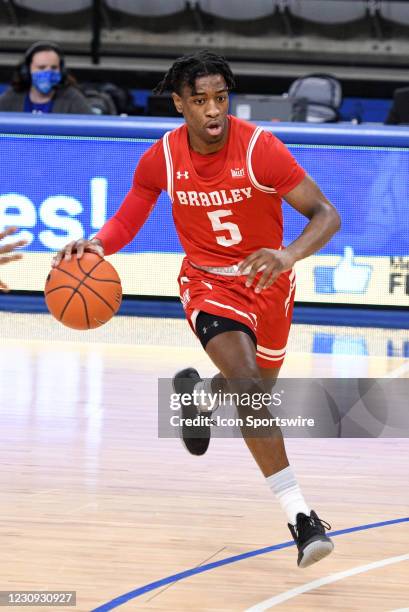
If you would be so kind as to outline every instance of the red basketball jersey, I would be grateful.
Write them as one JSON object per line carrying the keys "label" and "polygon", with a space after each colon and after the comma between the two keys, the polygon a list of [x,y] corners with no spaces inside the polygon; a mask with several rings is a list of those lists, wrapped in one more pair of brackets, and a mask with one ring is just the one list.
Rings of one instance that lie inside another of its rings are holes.
{"label": "red basketball jersey", "polygon": [[[205,266],[225,266],[237,263],[259,248],[281,249],[283,236],[282,201],[274,186],[266,186],[258,183],[253,165],[253,151],[258,139],[263,132],[262,128],[230,116],[226,160],[223,168],[216,176],[205,178],[198,175],[192,163],[186,124],[164,135],[163,141],[167,178],[167,191],[172,201],[173,217],[180,240],[189,260],[194,264]],[[294,167],[288,168],[288,159],[283,160],[283,173],[294,171]],[[305,173],[299,166],[297,183],[301,181]],[[281,162],[272,155],[271,163],[276,164]]]}

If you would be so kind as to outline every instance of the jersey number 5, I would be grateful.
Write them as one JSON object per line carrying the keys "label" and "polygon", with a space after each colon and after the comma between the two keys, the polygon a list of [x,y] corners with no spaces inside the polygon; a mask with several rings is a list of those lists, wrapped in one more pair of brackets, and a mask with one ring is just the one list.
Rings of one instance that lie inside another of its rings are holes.
{"label": "jersey number 5", "polygon": [[241,243],[242,237],[238,226],[231,222],[221,222],[222,217],[230,216],[233,212],[230,210],[215,210],[217,211],[206,212],[211,222],[213,230],[216,232],[221,231],[228,232],[230,237],[222,236],[216,236],[217,243],[223,246],[227,247]]}

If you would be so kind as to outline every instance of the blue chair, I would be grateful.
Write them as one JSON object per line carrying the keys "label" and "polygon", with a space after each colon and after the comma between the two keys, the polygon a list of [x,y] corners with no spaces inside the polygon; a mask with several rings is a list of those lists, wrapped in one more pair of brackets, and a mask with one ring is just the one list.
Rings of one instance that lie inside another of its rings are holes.
{"label": "blue chair", "polygon": [[273,15],[275,11],[276,4],[275,0],[197,0],[197,6],[205,13],[217,17],[225,19],[243,21],[259,19]]}
{"label": "blue chair", "polygon": [[368,4],[366,0],[287,0],[288,9],[291,15],[298,18],[315,23],[340,25],[357,21],[366,17]]}
{"label": "blue chair", "polygon": [[144,17],[164,17],[173,15],[182,12],[186,9],[186,0],[105,0],[105,4],[109,9],[129,15]]}
{"label": "blue chair", "polygon": [[14,6],[41,13],[62,14],[67,14],[81,11],[91,9],[93,4],[92,0],[64,0],[63,2],[54,0],[13,0]]}
{"label": "blue chair", "polygon": [[380,2],[379,8],[379,12],[382,18],[386,20],[395,24],[400,25],[409,26],[409,4],[406,2],[399,2],[391,0],[386,1],[384,0]]}

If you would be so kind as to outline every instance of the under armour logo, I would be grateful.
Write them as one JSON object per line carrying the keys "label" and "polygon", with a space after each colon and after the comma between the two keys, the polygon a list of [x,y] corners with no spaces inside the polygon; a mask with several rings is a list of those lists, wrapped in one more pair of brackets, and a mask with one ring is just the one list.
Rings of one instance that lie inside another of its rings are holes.
{"label": "under armour logo", "polygon": [[216,319],[212,324],[206,327],[207,326],[203,326],[202,328],[203,334],[206,334],[208,330],[212,327],[217,328],[219,325],[219,323]]}
{"label": "under armour logo", "polygon": [[181,179],[182,177],[186,179],[190,178],[189,177],[189,175],[188,171],[180,172],[182,171],[177,171],[176,175],[177,179]]}

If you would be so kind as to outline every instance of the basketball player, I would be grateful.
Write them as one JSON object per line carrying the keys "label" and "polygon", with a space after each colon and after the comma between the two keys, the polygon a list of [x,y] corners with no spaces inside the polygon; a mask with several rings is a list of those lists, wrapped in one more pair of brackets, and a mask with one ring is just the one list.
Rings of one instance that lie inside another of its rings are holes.
{"label": "basketball player", "polygon": [[[132,240],[147,218],[161,191],[166,190],[170,196],[176,229],[186,254],[179,276],[180,294],[188,322],[219,372],[211,381],[202,381],[196,369],[188,368],[174,376],[174,389],[179,393],[228,391],[239,394],[238,408],[240,416],[249,412],[241,398],[271,388],[283,363],[293,308],[295,284],[294,264],[322,248],[340,227],[340,219],[334,208],[281,142],[271,134],[254,125],[228,115],[228,95],[234,84],[232,72],[224,58],[206,51],[177,59],[156,89],[157,94],[170,89],[177,110],[184,116],[185,124],[164,136],[143,155],[136,170],[132,187],[115,216],[104,225],[94,240],[72,242],[56,255],[53,266],[63,257],[69,260],[74,250],[80,258],[85,249],[108,255],[116,252]],[[273,429],[268,436],[255,437],[242,429],[246,444],[287,516],[289,528],[298,548],[298,565],[305,568],[329,554],[334,546],[324,530],[329,528],[306,503],[288,461],[281,432]],[[309,220],[300,236],[287,247],[283,248],[282,198]],[[210,427],[183,427],[182,434],[185,445],[192,454],[202,455],[209,445]],[[192,399],[191,406],[184,409],[182,417],[195,416],[199,413]]]}
{"label": "basketball player", "polygon": [[[26,240],[20,240],[1,246],[0,244],[0,265],[2,265],[22,258],[22,254],[14,253],[12,252],[17,248],[26,245]],[[0,241],[8,236],[13,234],[17,231],[17,227],[9,227],[0,233]],[[0,290],[4,292],[10,291],[8,287],[5,283],[0,280]]]}

